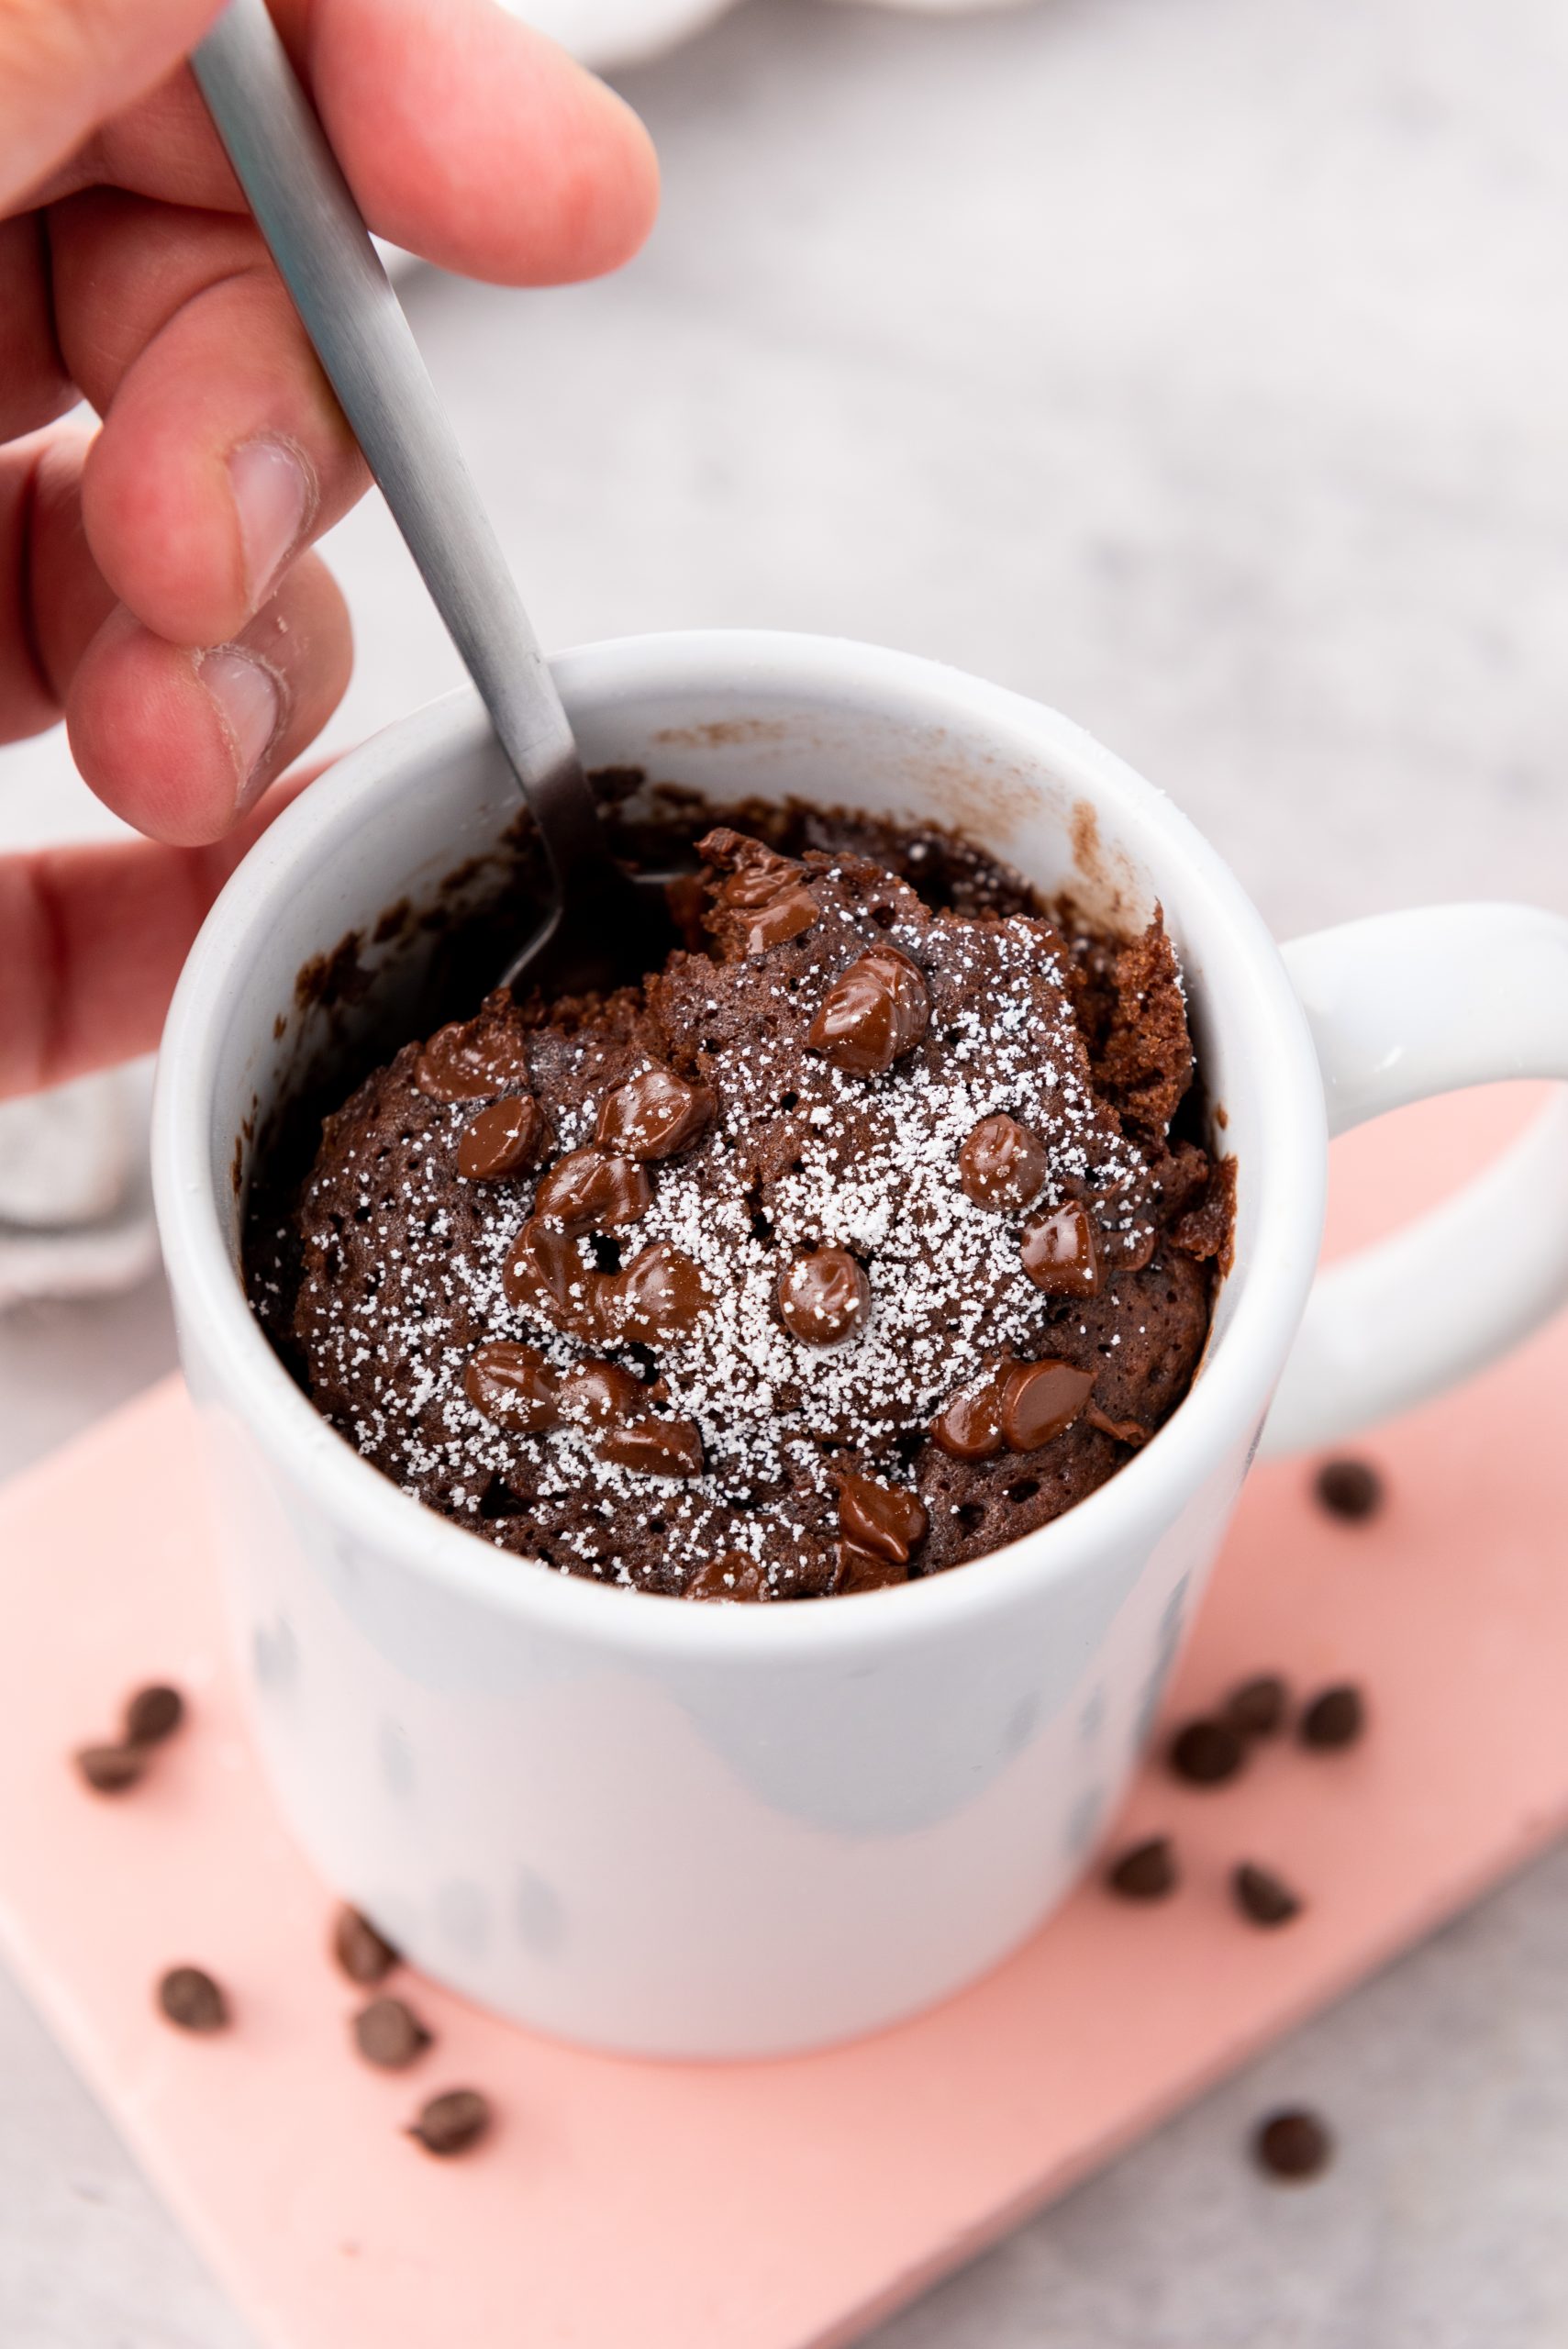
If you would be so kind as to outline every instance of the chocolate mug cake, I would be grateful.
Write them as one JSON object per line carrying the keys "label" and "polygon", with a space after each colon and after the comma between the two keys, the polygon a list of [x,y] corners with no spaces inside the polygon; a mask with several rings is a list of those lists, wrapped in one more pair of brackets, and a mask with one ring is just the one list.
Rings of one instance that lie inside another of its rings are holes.
{"label": "chocolate mug cake", "polygon": [[361,1454],[414,1497],[521,1560],[673,1597],[765,1602],[868,1590],[963,1564],[1046,1523],[1114,1475],[1176,1408],[1196,1369],[1230,1239],[1232,1163],[1205,1152],[1181,977],[1161,919],[1121,940],[1044,907],[1005,868],[951,836],[790,811],[751,812],[701,839],[702,871],[680,907],[686,942],[639,984],[603,996],[486,1001],[475,1016],[405,1047],[324,1122],[317,1161],[283,1215],[252,1226],[247,1261],[252,1306],[319,1409]]}

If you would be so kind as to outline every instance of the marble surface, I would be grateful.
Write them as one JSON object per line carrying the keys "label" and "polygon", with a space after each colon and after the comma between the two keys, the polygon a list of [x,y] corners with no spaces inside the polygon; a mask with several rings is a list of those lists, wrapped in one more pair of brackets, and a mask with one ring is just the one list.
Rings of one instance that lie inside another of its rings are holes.
{"label": "marble surface", "polygon": [[[406,300],[548,642],[694,623],[771,624],[851,632],[951,659],[1063,706],[1173,793],[1229,855],[1280,932],[1439,895],[1527,895],[1568,909],[1568,335],[1561,269],[1568,231],[1568,22],[1551,0],[1073,0],[951,21],[794,0],[753,0],[687,50],[625,80],[661,140],[668,195],[656,240],[626,275],[590,288],[514,295],[416,275]],[[1543,2349],[1568,2337],[1568,2044],[1560,1988],[1568,1954],[1568,1853],[1557,1853],[879,2332],[876,2349]],[[247,2337],[16,1991],[0,1981],[0,2336],[22,2349],[243,2349]],[[28,1309],[0,1320],[0,1473],[17,1466],[147,1381],[172,1359],[166,1303],[157,1283],[111,1303]],[[455,681],[455,664],[383,514],[368,506],[335,535],[362,645],[357,678],[330,739],[345,742]],[[0,843],[109,829],[52,737],[0,754]],[[1288,2192],[1256,2180],[1242,2153],[1255,2114],[1300,2097],[1332,2116],[1342,2157],[1321,2185]]]}

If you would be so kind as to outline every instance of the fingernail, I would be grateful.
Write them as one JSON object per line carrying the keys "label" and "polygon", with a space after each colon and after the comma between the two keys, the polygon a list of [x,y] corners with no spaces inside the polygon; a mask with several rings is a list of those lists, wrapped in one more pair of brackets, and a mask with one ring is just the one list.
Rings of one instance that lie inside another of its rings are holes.
{"label": "fingernail", "polygon": [[280,685],[272,672],[254,657],[234,646],[222,646],[198,655],[198,675],[217,707],[234,751],[239,776],[237,804],[242,807],[247,802],[250,783],[277,731],[283,707]]}
{"label": "fingernail", "polygon": [[252,610],[261,605],[288,555],[299,541],[315,504],[315,490],[303,457],[282,440],[261,439],[242,445],[228,458],[228,470],[240,529],[247,591]]}

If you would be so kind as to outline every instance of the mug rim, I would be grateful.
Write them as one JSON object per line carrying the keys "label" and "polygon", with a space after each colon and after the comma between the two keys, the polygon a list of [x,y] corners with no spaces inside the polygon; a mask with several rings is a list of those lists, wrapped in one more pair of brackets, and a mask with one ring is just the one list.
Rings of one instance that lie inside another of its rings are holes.
{"label": "mug rim", "polygon": [[279,815],[232,874],[204,922],[175,989],[160,1049],[153,1120],[153,1185],[169,1275],[179,1311],[199,1315],[206,1345],[263,1449],[298,1479],[328,1518],[396,1557],[404,1568],[517,1618],[613,1649],[695,1662],[800,1660],[921,1642],[1007,1609],[1043,1585],[1086,1572],[1126,1542],[1168,1522],[1246,1429],[1257,1439],[1316,1267],[1326,1183],[1327,1128],[1318,1067],[1306,1019],[1272,934],[1218,852],[1165,795],[1051,707],[929,659],[837,638],[771,630],[695,629],[602,640],[550,658],[566,706],[743,683],[861,701],[868,711],[960,707],[989,732],[1033,735],[1054,777],[1123,813],[1155,878],[1176,865],[1203,909],[1205,955],[1246,965],[1246,984],[1218,987],[1209,1019],[1238,1033],[1258,1110],[1258,1215],[1250,1259],[1235,1265],[1229,1322],[1186,1395],[1147,1447],[1059,1518],[964,1565],[883,1589],[786,1608],[692,1604],[552,1570],[493,1547],[401,1490],[335,1431],[297,1386],[252,1315],[228,1241],[228,1220],[213,1180],[212,1102],[219,1044],[259,936],[296,867],[345,852],[361,826],[361,807],[396,773],[485,740],[489,725],[471,686],[441,697],[392,723],[338,759]]}

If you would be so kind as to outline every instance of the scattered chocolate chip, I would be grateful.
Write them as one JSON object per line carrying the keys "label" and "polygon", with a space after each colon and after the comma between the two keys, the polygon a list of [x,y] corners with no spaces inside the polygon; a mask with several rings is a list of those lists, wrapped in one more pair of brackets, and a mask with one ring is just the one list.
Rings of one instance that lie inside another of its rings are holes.
{"label": "scattered chocolate chip", "polygon": [[126,1791],[142,1777],[148,1765],[146,1748],[132,1743],[106,1743],[81,1748],[74,1756],[76,1767],[84,1783],[95,1793],[111,1794]]}
{"label": "scattered chocolate chip", "polygon": [[1023,1231],[1020,1243],[1021,1262],[1028,1276],[1036,1287],[1050,1296],[1082,1297],[1097,1295],[1100,1284],[1098,1259],[1090,1218],[1080,1202],[1071,1201],[1052,1213],[1029,1223]]}
{"label": "scattered chocolate chip", "polygon": [[152,1684],[136,1690],[127,1701],[124,1716],[124,1740],[128,1746],[149,1747],[166,1740],[179,1728],[184,1718],[185,1703],[181,1691],[166,1684]]}
{"label": "scattered chocolate chip", "polygon": [[482,2139],[492,2125],[492,2110],[485,2097],[472,2089],[453,2089],[428,2100],[406,2132],[431,2154],[440,2157],[453,2156],[469,2149]]}
{"label": "scattered chocolate chip", "polygon": [[353,2018],[352,2032],[359,2053],[369,2063],[380,2068],[402,2069],[412,2064],[431,2043],[431,2035],[406,2003],[395,1997],[384,1996],[373,2001]]}
{"label": "scattered chocolate chip", "polygon": [[622,1341],[656,1346],[667,1338],[692,1329],[712,1302],[701,1271],[692,1258],[669,1242],[659,1241],[647,1248],[618,1274],[605,1279],[598,1299],[599,1319],[606,1333]]}
{"label": "scattered chocolate chip", "polygon": [[1303,1900],[1275,1874],[1252,1863],[1242,1863],[1234,1869],[1231,1881],[1234,1897],[1240,1910],[1252,1921],[1262,1926],[1273,1927],[1288,1922],[1300,1913]]}
{"label": "scattered chocolate chip", "polygon": [[487,1420],[512,1432],[540,1433],[559,1425],[562,1415],[561,1381],[537,1348],[507,1341],[491,1341],[479,1347],[464,1367],[463,1385],[468,1400]]}
{"label": "scattered chocolate chip", "polygon": [[1236,1730],[1224,1720],[1198,1719],[1184,1725],[1173,1738],[1168,1753],[1170,1767],[1176,1776],[1194,1785],[1210,1786],[1224,1782],[1239,1773],[1245,1760],[1245,1748]]}
{"label": "scattered chocolate chip", "polygon": [[648,1475],[684,1478],[700,1476],[703,1471],[702,1436],[695,1421],[689,1419],[661,1419],[651,1417],[612,1428],[599,1446],[605,1458],[619,1465]]}
{"label": "scattered chocolate chip", "polygon": [[596,1333],[597,1308],[602,1276],[585,1268],[575,1240],[561,1228],[535,1217],[524,1223],[503,1266],[502,1287],[508,1303],[531,1319],[580,1337]]}
{"label": "scattered chocolate chip", "polygon": [[732,1550],[705,1563],[689,1580],[681,1595],[687,1599],[723,1602],[746,1602],[762,1600],[766,1584],[765,1569],[753,1558],[740,1550]]}
{"label": "scattered chocolate chip", "polygon": [[716,1097],[708,1087],[692,1085],[667,1067],[653,1064],[607,1093],[599,1106],[595,1139],[601,1148],[642,1162],[666,1159],[687,1146],[710,1122],[716,1111]]}
{"label": "scattered chocolate chip", "polygon": [[854,1474],[840,1472],[838,1478],[840,1488],[839,1520],[846,1542],[889,1562],[905,1565],[913,1549],[923,1540],[929,1526],[928,1512],[917,1495],[904,1487],[888,1486]]}
{"label": "scattered chocolate chip", "polygon": [[931,1428],[932,1439],[940,1450],[958,1460],[976,1461],[994,1457],[1005,1448],[996,1367],[993,1365],[978,1378],[957,1390],[945,1404]]}
{"label": "scattered chocolate chip", "polygon": [[350,1980],[362,1987],[378,1984],[401,1963],[401,1953],[360,1912],[347,1904],[338,1910],[333,1928],[331,1949],[339,1967]]}
{"label": "scattered chocolate chip", "polygon": [[1358,1742],[1365,1728],[1365,1705],[1361,1690],[1351,1684],[1342,1684],[1325,1689],[1306,1707],[1297,1730],[1301,1742],[1310,1749],[1325,1751],[1341,1749]]}
{"label": "scattered chocolate chip", "polygon": [[1265,1738],[1277,1734],[1284,1725],[1289,1696],[1284,1680],[1276,1675],[1259,1675],[1240,1684],[1231,1691],[1223,1707],[1223,1719],[1243,1738]]}
{"label": "scattered chocolate chip", "polygon": [[1021,1453],[1036,1450],[1071,1425],[1083,1409],[1095,1386],[1094,1375],[1063,1361],[1049,1360],[1010,1364],[998,1377],[999,1419],[1003,1436],[1009,1449]]}
{"label": "scattered chocolate chip", "polygon": [[870,1311],[871,1289],[867,1275],[855,1259],[843,1249],[826,1248],[797,1257],[780,1276],[776,1291],[780,1316],[790,1333],[806,1344],[822,1347],[837,1344],[864,1326]]}
{"label": "scattered chocolate chip", "polygon": [[1326,2126],[1316,2115],[1303,2110],[1279,2112],[1259,2125],[1253,2137],[1253,2151],[1259,2166],[1280,2179],[1299,2182],[1317,2176],[1328,2166],[1332,2155],[1332,2139]]}
{"label": "scattered chocolate chip", "polygon": [[201,1968],[182,1965],[164,1973],[157,1987],[157,2002],[165,2018],[178,2028],[195,2033],[213,2033],[226,2027],[230,2018],[226,1996],[216,1981]]}
{"label": "scattered chocolate chip", "polygon": [[1154,1901],[1167,1897],[1175,1890],[1179,1880],[1173,1846],[1168,1836],[1156,1836],[1129,1848],[1114,1861],[1106,1870],[1106,1880],[1108,1888],[1120,1897],[1134,1901]]}
{"label": "scattered chocolate chip", "polygon": [[1007,1115],[1000,1113],[983,1119],[972,1130],[959,1151],[960,1183],[966,1196],[978,1206],[994,1210],[1024,1209],[1038,1197],[1050,1166],[1044,1143],[1030,1129]]}
{"label": "scattered chocolate chip", "polygon": [[459,1135],[457,1154],[460,1175],[472,1182],[500,1181],[519,1174],[536,1160],[544,1138],[544,1119],[538,1103],[529,1094],[518,1094],[488,1104],[469,1119]]}
{"label": "scattered chocolate chip", "polygon": [[573,1364],[562,1376],[560,1387],[561,1416],[597,1428],[646,1412],[650,1391],[632,1371],[617,1364],[586,1358]]}
{"label": "scattered chocolate chip", "polygon": [[541,1180],[535,1194],[533,1217],[574,1236],[634,1222],[645,1215],[652,1197],[649,1177],[639,1160],[590,1147],[572,1152],[557,1161]]}
{"label": "scattered chocolate chip", "polygon": [[491,1098],[529,1076],[523,1039],[483,1017],[465,1023],[452,1023],[438,1031],[425,1046],[417,1062],[414,1078],[415,1085],[428,1097],[445,1103]]}
{"label": "scattered chocolate chip", "polygon": [[840,1595],[868,1591],[908,1581],[907,1564],[847,1540],[839,1543],[837,1571],[832,1589]]}
{"label": "scattered chocolate chip", "polygon": [[1385,1486],[1379,1472],[1368,1462],[1351,1457],[1326,1461],[1318,1470],[1314,1483],[1315,1495],[1321,1507],[1330,1514],[1352,1521],[1363,1520],[1378,1513],[1385,1500]]}
{"label": "scattered chocolate chip", "polygon": [[929,1021],[929,1001],[924,979],[916,964],[894,947],[874,948],[852,962],[829,988],[808,1032],[807,1043],[840,1070],[852,1074],[872,1074],[885,1072],[923,1037]]}

